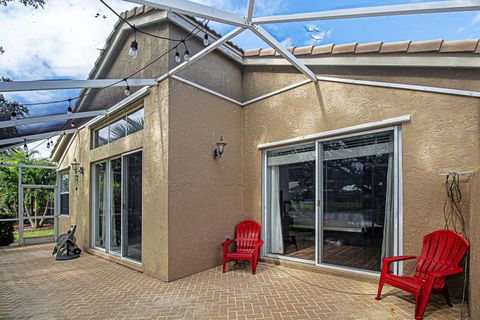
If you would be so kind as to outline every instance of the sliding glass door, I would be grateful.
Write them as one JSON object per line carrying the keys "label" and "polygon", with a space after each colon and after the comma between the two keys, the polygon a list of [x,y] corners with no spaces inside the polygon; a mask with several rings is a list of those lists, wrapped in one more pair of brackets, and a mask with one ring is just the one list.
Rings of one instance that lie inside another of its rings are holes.
{"label": "sliding glass door", "polygon": [[135,153],[124,156],[125,175],[124,184],[124,211],[123,218],[124,240],[124,256],[141,262],[142,234],[142,152],[137,152]]}
{"label": "sliding glass door", "polygon": [[396,162],[394,129],[323,140],[317,142],[267,151],[265,157],[265,196],[264,194],[266,254],[281,258],[372,271],[380,271],[381,258],[395,254],[394,247],[398,242],[398,231],[398,217],[395,213],[395,199],[396,195],[395,178]]}
{"label": "sliding glass door", "polygon": [[392,198],[393,192],[393,131],[353,137],[324,142],[320,144],[320,168],[322,175],[322,228],[321,259],[322,263],[374,271],[380,271],[381,257],[391,255],[392,244],[393,214]]}
{"label": "sliding glass door", "polygon": [[107,174],[106,163],[99,163],[94,166],[94,187],[93,191],[95,195],[93,203],[94,210],[93,219],[94,246],[98,248],[105,249],[106,233],[106,220],[107,204],[106,200],[107,192]]}
{"label": "sliding glass door", "polygon": [[299,259],[314,261],[315,257],[315,172],[315,144],[309,144],[275,150],[268,152],[267,169],[267,178],[269,190],[269,199],[267,205],[269,209],[269,241],[268,245],[269,253]]}
{"label": "sliding glass door", "polygon": [[141,260],[142,240],[142,152],[138,151],[93,165],[92,169],[93,187],[93,243],[95,247],[118,256],[140,262]]}

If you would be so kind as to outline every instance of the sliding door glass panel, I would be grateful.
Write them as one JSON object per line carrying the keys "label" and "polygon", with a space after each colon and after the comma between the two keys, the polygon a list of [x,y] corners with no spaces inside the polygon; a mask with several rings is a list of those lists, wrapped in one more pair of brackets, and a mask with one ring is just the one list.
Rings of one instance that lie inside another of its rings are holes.
{"label": "sliding door glass panel", "polygon": [[121,206],[121,197],[122,171],[122,167],[121,158],[111,160],[110,177],[111,181],[110,192],[110,199],[111,203],[110,208],[110,251],[121,255],[121,217],[122,213]]}
{"label": "sliding door glass panel", "polygon": [[268,253],[308,260],[315,260],[315,144],[309,144],[270,151],[267,154],[267,165],[268,169],[267,176],[268,197],[267,201],[269,234],[268,236],[269,242],[267,247]]}
{"label": "sliding door glass panel", "polygon": [[141,151],[124,156],[125,175],[124,188],[125,209],[123,222],[124,232],[124,256],[141,262],[142,238],[142,153]]}
{"label": "sliding door glass panel", "polygon": [[106,167],[106,163],[95,164],[95,175],[94,180],[95,186],[94,190],[95,194],[94,215],[94,242],[95,246],[101,248],[105,248],[105,241],[106,219],[106,212],[107,208],[106,197],[107,190],[106,181],[107,174]]}
{"label": "sliding door glass panel", "polygon": [[353,137],[326,142],[321,144],[323,175],[323,233],[322,262],[342,266],[375,271],[380,271],[381,257],[391,255],[393,236],[393,131],[379,133]]}

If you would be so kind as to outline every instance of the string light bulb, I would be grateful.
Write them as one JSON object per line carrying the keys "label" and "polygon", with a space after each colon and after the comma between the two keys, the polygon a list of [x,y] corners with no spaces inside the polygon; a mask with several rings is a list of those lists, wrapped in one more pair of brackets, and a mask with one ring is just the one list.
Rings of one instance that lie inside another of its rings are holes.
{"label": "string light bulb", "polygon": [[27,143],[25,138],[24,140],[24,144],[23,148],[25,152],[28,152],[28,148]]}
{"label": "string light bulb", "polygon": [[75,126],[74,120],[72,120],[70,124],[73,129]]}
{"label": "string light bulb", "polygon": [[46,146],[48,150],[50,147],[50,141],[47,140],[47,143]]}
{"label": "string light bulb", "polygon": [[188,62],[190,59],[190,54],[188,49],[186,49],[184,55],[184,61]]}
{"label": "string light bulb", "polygon": [[208,46],[210,44],[208,35],[209,34],[205,33],[203,42],[204,46]]}
{"label": "string light bulb", "polygon": [[136,33],[134,30],[134,39],[131,43],[129,51],[129,53],[128,53],[131,58],[136,59],[138,55],[138,42],[136,40]]}
{"label": "string light bulb", "polygon": [[14,111],[12,111],[11,115],[11,119],[12,121],[17,120],[17,113]]}
{"label": "string light bulb", "polygon": [[127,79],[125,78],[126,79],[122,79],[125,81],[126,85],[125,89],[124,90],[124,94],[125,96],[129,96],[131,93],[129,85]]}
{"label": "string light bulb", "polygon": [[176,50],[175,55],[175,61],[178,63],[182,62],[181,61],[180,52],[179,54],[178,50]]}
{"label": "string light bulb", "polygon": [[67,114],[70,115],[72,114],[73,110],[71,106],[71,99],[68,99],[68,103]]}

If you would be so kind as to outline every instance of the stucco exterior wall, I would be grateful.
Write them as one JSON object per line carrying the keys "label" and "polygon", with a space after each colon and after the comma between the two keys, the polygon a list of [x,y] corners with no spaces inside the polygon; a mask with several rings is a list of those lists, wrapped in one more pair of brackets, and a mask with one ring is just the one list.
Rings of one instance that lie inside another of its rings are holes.
{"label": "stucco exterior wall", "polygon": [[143,201],[142,208],[142,250],[143,264],[141,270],[163,280],[168,280],[168,245],[167,232],[168,220],[167,201],[168,191],[167,187],[168,113],[168,82],[163,82],[157,87],[151,87],[150,94],[141,101],[134,103],[120,114],[112,116],[107,122],[112,121],[126,112],[143,104],[145,115],[145,129],[132,134],[108,144],[94,149],[90,149],[91,135],[92,130],[103,125],[102,123],[92,129],[84,128],[74,137],[70,146],[59,164],[59,170],[67,169],[74,158],[84,167],[84,175],[79,176],[78,191],[73,186],[73,175],[70,171],[70,215],[60,217],[59,229],[61,233],[65,232],[70,224],[77,224],[77,243],[84,250],[88,250],[91,246],[91,203],[91,168],[94,163],[119,156],[124,153],[136,150],[143,150],[143,162],[142,189],[144,197],[149,201]]}
{"label": "stucco exterior wall", "polygon": [[[169,223],[168,229],[169,247],[169,281],[211,268],[221,263],[221,243],[226,235],[234,236],[234,226],[243,219],[242,206],[242,112],[241,107],[172,79],[171,81],[169,118],[168,205]],[[212,156],[213,147],[222,135],[227,145],[221,158],[214,160]]]}
{"label": "stucco exterior wall", "polygon": [[[243,96],[243,92],[241,84],[242,80],[242,69],[241,65],[235,62],[217,50],[214,51],[191,64],[185,69],[177,74],[182,77],[235,99],[242,100]],[[195,37],[186,42],[191,56],[204,49],[205,47],[201,41]],[[186,37],[187,33],[172,24],[170,27],[171,37],[178,39]],[[179,63],[175,62],[174,57],[174,50],[169,59],[170,69],[176,67]],[[184,47],[180,44],[178,50],[183,62]],[[169,45],[173,46],[174,42]]]}
{"label": "stucco exterior wall", "polygon": [[[138,56],[135,60],[128,55],[129,48],[132,40],[133,42],[133,33],[123,37],[116,51],[116,58],[107,65],[106,71],[102,72],[99,78],[106,79],[122,79],[126,76],[132,74],[146,65],[151,61],[157,58],[163,53],[167,51],[169,45],[168,41],[158,39],[138,33],[136,36],[139,46],[138,51]],[[81,111],[92,110],[103,110],[112,106],[116,103],[125,98],[124,91],[125,87],[121,86],[106,89],[90,95],[86,98]],[[148,79],[152,78],[156,79],[167,71],[169,55],[166,55],[147,68],[141,71],[132,78]],[[142,29],[147,32],[165,37],[169,35],[169,25],[164,21]],[[132,93],[142,87],[130,87]]]}
{"label": "stucco exterior wall", "polygon": [[[412,121],[402,126],[403,194],[403,240],[404,254],[419,254],[423,235],[434,230],[443,228],[444,179],[438,173],[479,167],[479,160],[480,102],[476,99],[436,94],[334,83],[322,82],[316,85],[309,84],[244,107],[244,159],[243,163],[244,187],[244,210],[246,217],[261,221],[262,190],[261,151],[256,148],[258,144],[276,141],[405,115],[411,115]],[[249,75],[258,79],[257,83],[265,83],[260,79],[273,78],[273,83],[283,76],[271,74]],[[406,274],[412,270],[412,265],[406,265]]]}
{"label": "stucco exterior wall", "polygon": [[480,196],[480,177],[478,172],[470,179],[470,204],[469,227],[470,252],[469,271],[469,310],[471,319],[480,319],[480,267],[479,269],[480,261]]}

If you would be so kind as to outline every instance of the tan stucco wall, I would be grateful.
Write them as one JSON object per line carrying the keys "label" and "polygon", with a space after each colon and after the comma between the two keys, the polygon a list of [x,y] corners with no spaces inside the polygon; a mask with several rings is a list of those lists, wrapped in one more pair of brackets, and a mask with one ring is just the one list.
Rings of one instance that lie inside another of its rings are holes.
{"label": "tan stucco wall", "polygon": [[[232,98],[242,101],[243,96],[243,92],[241,84],[242,80],[242,70],[241,65],[235,62],[217,50],[214,51],[191,64],[185,69],[177,74],[177,75]],[[201,41],[194,38],[187,41],[188,49],[191,56],[204,49],[205,47]],[[187,34],[174,25],[170,26],[171,37],[178,39],[186,36]],[[169,62],[171,70],[179,64],[174,59],[174,52],[171,53]],[[178,49],[183,61],[184,48],[181,44]],[[173,46],[174,42],[169,45]]]}
{"label": "tan stucco wall", "polygon": [[470,319],[480,319],[480,239],[480,177],[478,172],[470,179],[470,204],[469,227],[470,252],[469,271],[469,303]]}
{"label": "tan stucco wall", "polygon": [[[116,51],[116,58],[107,65],[106,71],[102,72],[98,78],[103,79],[122,79],[126,76],[132,74],[152,61],[168,50],[168,42],[138,33],[136,37],[139,46],[137,59],[132,59],[128,54],[131,42],[133,39],[133,33],[123,38]],[[81,110],[83,111],[90,110],[103,110],[112,106],[116,103],[125,98],[124,93],[125,86],[109,88],[87,96]],[[167,62],[171,54],[163,57],[148,67],[136,74],[132,78],[148,79],[152,78],[156,79],[167,71]],[[168,36],[169,29],[169,25],[165,21],[141,29],[143,30],[163,37]],[[132,86],[130,88],[132,93],[141,88]]]}
{"label": "tan stucco wall", "polygon": [[[221,263],[221,243],[226,235],[233,236],[234,225],[242,220],[242,110],[239,106],[184,84],[175,80],[171,80],[169,122],[169,167],[168,171],[169,181],[168,199],[169,226],[168,230],[169,246],[169,279],[172,280],[211,268]],[[222,135],[227,145],[221,158],[214,160],[212,156],[213,147]]]}
{"label": "tan stucco wall", "polygon": [[77,225],[77,243],[84,251],[91,247],[91,168],[93,163],[120,156],[124,153],[141,149],[143,153],[143,173],[142,180],[143,196],[149,201],[143,201],[142,212],[142,242],[143,272],[164,280],[168,280],[168,255],[167,226],[167,176],[168,124],[168,82],[163,82],[157,87],[152,87],[149,94],[143,101],[145,116],[145,129],[98,148],[90,149],[91,131],[107,122],[112,121],[126,111],[142,105],[142,101],[138,101],[118,115],[114,115],[91,130],[87,128],[80,130],[73,140],[64,157],[59,164],[60,170],[67,168],[74,158],[84,167],[85,173],[79,177],[78,190],[73,187],[73,174],[70,172],[70,215],[61,217],[59,231],[63,234],[71,223]]}
{"label": "tan stucco wall", "polygon": [[[265,100],[244,107],[244,212],[249,217],[261,222],[261,152],[257,148],[258,144],[292,138],[338,128],[346,127],[411,114],[412,121],[402,126],[403,154],[403,211],[404,229],[403,242],[405,254],[419,254],[424,234],[443,227],[444,179],[437,173],[474,168],[478,168],[479,164],[480,102],[476,99],[445,95],[322,82],[318,85],[309,84]],[[406,267],[407,272],[411,270],[411,266]],[[259,78],[267,78],[263,73]]]}

